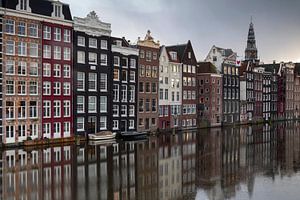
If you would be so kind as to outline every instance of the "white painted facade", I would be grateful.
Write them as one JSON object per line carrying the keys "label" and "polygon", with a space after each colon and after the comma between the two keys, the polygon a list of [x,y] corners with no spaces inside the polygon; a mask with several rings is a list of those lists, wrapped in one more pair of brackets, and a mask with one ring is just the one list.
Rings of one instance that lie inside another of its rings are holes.
{"label": "white painted facade", "polygon": [[[181,115],[182,95],[182,64],[180,63],[170,62],[168,53],[165,47],[163,45],[160,56],[159,79],[159,105],[161,105],[165,106],[170,105],[170,113],[174,115]],[[171,126],[174,126],[174,120],[176,119],[171,118]],[[179,126],[179,122],[177,121],[175,126]],[[166,93],[168,94],[166,99]]]}

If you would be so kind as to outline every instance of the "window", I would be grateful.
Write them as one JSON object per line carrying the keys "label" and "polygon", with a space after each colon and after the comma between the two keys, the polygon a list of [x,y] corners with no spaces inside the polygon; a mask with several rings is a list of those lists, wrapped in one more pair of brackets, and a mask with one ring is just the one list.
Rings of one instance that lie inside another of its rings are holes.
{"label": "window", "polygon": [[119,81],[119,69],[114,69],[113,78],[114,81]]}
{"label": "window", "polygon": [[145,87],[145,89],[146,93],[150,93],[151,91],[150,89],[151,85],[150,87],[150,82],[146,82]]}
{"label": "window", "polygon": [[151,66],[146,66],[146,77],[151,77]]}
{"label": "window", "polygon": [[152,93],[157,93],[157,84],[156,83],[152,83]]}
{"label": "window", "polygon": [[56,77],[61,77],[61,66],[59,64],[55,64],[53,70],[53,76]]}
{"label": "window", "polygon": [[17,34],[22,36],[26,36],[26,26],[25,22],[19,22],[18,25],[17,30]]}
{"label": "window", "polygon": [[134,85],[130,85],[129,88],[129,97],[128,98],[129,102],[132,102],[130,103],[135,102],[135,86]]}
{"label": "window", "polygon": [[153,52],[153,60],[157,60],[157,53],[155,52]]}
{"label": "window", "polygon": [[82,117],[78,117],[77,120],[77,131],[84,131],[84,118]]}
{"label": "window", "polygon": [[119,100],[119,85],[115,84],[113,86],[113,100],[114,102],[118,102]]}
{"label": "window", "polygon": [[26,135],[26,125],[18,125],[18,136],[21,137],[25,137]]}
{"label": "window", "polygon": [[108,45],[106,40],[101,40],[101,49],[107,49]]}
{"label": "window", "polygon": [[102,92],[106,92],[107,90],[107,74],[101,73],[100,76],[100,91]]}
{"label": "window", "polygon": [[145,104],[145,110],[146,112],[150,112],[150,99],[146,99]]}
{"label": "window", "polygon": [[6,54],[9,55],[14,55],[15,53],[15,42],[13,41],[8,40],[6,43]]}
{"label": "window", "polygon": [[119,122],[118,120],[113,120],[113,130],[118,130],[118,126]]}
{"label": "window", "polygon": [[85,45],[85,37],[81,36],[78,36],[77,39],[77,45],[80,46],[84,47]]}
{"label": "window", "polygon": [[30,64],[29,71],[29,75],[32,76],[38,76],[38,63],[34,62],[31,62]]}
{"label": "window", "polygon": [[49,135],[50,137],[51,129],[51,124],[49,123],[44,123],[43,126],[43,133],[45,138],[45,135]]}
{"label": "window", "polygon": [[173,60],[177,60],[177,52],[170,52],[171,59]]}
{"label": "window", "polygon": [[97,53],[93,53],[89,52],[88,56],[89,54],[89,64],[97,64]]}
{"label": "window", "polygon": [[122,59],[122,64],[121,62],[122,66],[123,67],[127,68],[128,66],[128,58],[124,57]]}
{"label": "window", "polygon": [[15,102],[11,101],[6,101],[6,119],[14,119],[15,117]]}
{"label": "window", "polygon": [[18,81],[18,94],[21,95],[26,95],[26,82],[24,81]]}
{"label": "window", "polygon": [[43,52],[43,58],[47,58],[50,59],[51,57],[51,46],[49,45],[44,45]]}
{"label": "window", "polygon": [[126,117],[127,115],[127,106],[125,105],[121,105],[121,115],[122,117]]}
{"label": "window", "polygon": [[11,125],[7,125],[6,128],[6,138],[12,138],[16,137],[14,136],[15,132],[15,128],[12,124],[12,127]]}
{"label": "window", "polygon": [[14,20],[7,19],[6,22],[5,27],[6,33],[11,34],[15,34],[15,24]]}
{"label": "window", "polygon": [[77,91],[84,91],[85,89],[85,73],[83,72],[77,72]]}
{"label": "window", "polygon": [[114,56],[114,66],[120,66],[120,58],[116,56]]}
{"label": "window", "polygon": [[23,76],[27,75],[26,74],[26,65],[27,67],[26,62],[20,61],[18,63],[18,75]]}
{"label": "window", "polygon": [[13,80],[7,80],[6,83],[6,93],[7,95],[11,95],[15,94],[15,85]]}
{"label": "window", "polygon": [[18,55],[21,56],[26,56],[27,54],[27,44],[24,42],[20,42],[16,43],[18,44]]}
{"label": "window", "polygon": [[127,70],[122,70],[121,77],[122,82],[127,82]]}
{"label": "window", "polygon": [[100,63],[101,65],[105,65],[106,67],[107,63],[107,54],[101,54],[100,57]]}
{"label": "window", "polygon": [[140,53],[140,58],[144,58],[145,57],[145,53],[144,50],[141,50]]}
{"label": "window", "polygon": [[51,95],[51,82],[45,82],[47,81],[43,82],[43,95]]}
{"label": "window", "polygon": [[100,119],[100,130],[106,130],[107,128],[107,117],[105,116],[101,116]]}
{"label": "window", "polygon": [[130,117],[134,117],[135,115],[135,106],[133,105],[129,105],[129,115]]}
{"label": "window", "polygon": [[129,81],[131,82],[135,82],[135,71],[130,71]]}
{"label": "window", "polygon": [[142,93],[144,92],[144,83],[143,82],[139,82],[139,92]]}
{"label": "window", "polygon": [[7,60],[6,63],[6,71],[5,69],[6,74],[11,74],[11,75],[15,74],[15,62],[12,60]]}
{"label": "window", "polygon": [[66,82],[64,82],[63,85],[63,95],[65,96],[69,96],[71,93],[71,87],[70,83]]}
{"label": "window", "polygon": [[59,122],[54,122],[53,127],[54,125],[54,135],[60,134],[61,127],[61,123]]}
{"label": "window", "polygon": [[77,96],[77,113],[84,113],[84,109],[85,111],[84,106],[85,108],[84,103],[84,96]]}
{"label": "window", "polygon": [[95,38],[89,38],[89,47],[92,48],[97,48],[97,39]]}
{"label": "window", "polygon": [[107,111],[107,97],[105,96],[100,96],[100,113],[106,113]]}
{"label": "window", "polygon": [[151,61],[152,56],[152,52],[148,51],[146,51],[146,61]]}
{"label": "window", "polygon": [[18,118],[21,119],[25,119],[26,117],[26,103],[25,101],[21,101],[17,104],[18,106],[17,110],[18,112]]}
{"label": "window", "polygon": [[140,77],[144,77],[145,75],[145,66],[144,65],[140,65],[139,70],[139,75]]}
{"label": "window", "polygon": [[43,35],[44,39],[49,40],[51,40],[51,27],[47,26],[44,26],[43,29]]}
{"label": "window", "polygon": [[118,117],[119,115],[119,106],[117,105],[113,105],[113,117]]}
{"label": "window", "polygon": [[168,100],[168,89],[165,89],[165,100]]}
{"label": "window", "polygon": [[46,118],[50,118],[51,116],[51,101],[44,101],[43,104],[43,117]]}
{"label": "window", "polygon": [[123,102],[127,102],[127,85],[122,85],[121,88],[121,101]]}
{"label": "window", "polygon": [[89,73],[89,78],[88,85],[89,91],[96,91],[97,89],[97,74],[95,73]]}
{"label": "window", "polygon": [[64,122],[64,132],[65,136],[66,134],[70,134],[71,125],[70,122]]}
{"label": "window", "polygon": [[139,99],[139,107],[138,105],[139,111],[140,113],[144,112],[144,99],[140,98],[142,99]]}
{"label": "window", "polygon": [[96,113],[97,111],[96,105],[97,103],[97,97],[95,96],[89,96],[88,99],[88,112],[91,113]]}
{"label": "window", "polygon": [[38,116],[38,109],[37,102],[35,101],[30,101],[29,104],[29,117],[32,118],[37,118]]}
{"label": "window", "polygon": [[54,102],[53,100],[54,110],[54,117],[61,117],[61,102],[57,100],[55,100]]}
{"label": "window", "polygon": [[136,68],[136,59],[130,59],[130,68]]}
{"label": "window", "polygon": [[51,65],[48,63],[43,63],[43,76],[46,77],[50,77],[51,75]]}
{"label": "window", "polygon": [[54,59],[59,60],[61,60],[61,47],[59,46],[54,46]]}
{"label": "window", "polygon": [[77,51],[77,63],[85,64],[85,52],[81,51]]}
{"label": "window", "polygon": [[61,93],[61,83],[59,82],[54,82],[54,85],[53,90],[54,90],[53,94],[56,95],[60,95]]}
{"label": "window", "polygon": [[65,48],[64,49],[64,60],[69,61],[71,60],[71,49],[67,47]]}
{"label": "window", "polygon": [[63,77],[66,78],[70,78],[70,65],[64,65],[63,72]]}
{"label": "window", "polygon": [[60,5],[54,4],[54,15],[55,17],[59,17],[60,19],[62,12],[62,6]]}
{"label": "window", "polygon": [[152,99],[152,112],[156,112],[157,110],[157,103],[156,99]]}
{"label": "window", "polygon": [[134,129],[135,128],[134,125],[134,120],[129,120],[129,129]]}
{"label": "window", "polygon": [[71,42],[71,30],[65,29],[64,30],[64,42],[69,43]]}
{"label": "window", "polygon": [[54,41],[61,41],[61,29],[59,28],[54,28]]}
{"label": "window", "polygon": [[164,97],[163,93],[164,95],[163,90],[164,89],[160,89],[159,92],[159,96],[160,100],[163,100],[163,95]]}

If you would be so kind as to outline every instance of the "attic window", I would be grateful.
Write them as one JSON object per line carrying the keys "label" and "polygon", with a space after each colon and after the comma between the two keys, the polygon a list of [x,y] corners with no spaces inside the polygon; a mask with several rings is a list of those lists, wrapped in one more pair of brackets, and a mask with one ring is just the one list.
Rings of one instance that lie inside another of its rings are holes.
{"label": "attic window", "polygon": [[59,17],[60,19],[61,15],[62,7],[63,6],[55,4],[54,7],[54,15],[55,17]]}
{"label": "attic window", "polygon": [[116,40],[116,45],[120,47],[122,46],[122,41],[120,40]]}
{"label": "attic window", "polygon": [[20,0],[20,8],[21,10],[25,10],[26,12],[27,8],[27,0]]}
{"label": "attic window", "polygon": [[177,60],[177,52],[170,52],[171,59],[173,60]]}
{"label": "attic window", "polygon": [[188,59],[191,59],[191,52],[188,52]]}
{"label": "attic window", "polygon": [[18,0],[18,4],[16,8],[16,10],[26,11],[31,12],[31,10],[29,6],[29,0]]}

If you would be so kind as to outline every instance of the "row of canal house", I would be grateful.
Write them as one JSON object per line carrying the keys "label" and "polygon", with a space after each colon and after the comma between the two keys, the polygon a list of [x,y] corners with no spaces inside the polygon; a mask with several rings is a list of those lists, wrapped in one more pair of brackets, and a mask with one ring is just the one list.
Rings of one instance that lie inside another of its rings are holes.
{"label": "row of canal house", "polygon": [[299,116],[300,101],[299,64],[288,63],[261,64],[258,58],[253,22],[250,23],[244,61],[240,62],[236,52],[230,49],[213,46],[203,62],[197,62],[191,42],[179,45],[163,46],[151,36],[150,30],[143,39],[139,38],[135,46],[125,39],[112,36],[111,24],[102,22],[94,11],[83,17],[72,17],[69,5],[57,1],[41,0],[2,0],[0,10],[2,29],[0,36],[2,43],[2,50],[0,54],[2,91],[1,106],[0,143],[9,144],[21,143],[28,139],[45,138],[58,139],[71,137],[75,134],[84,135],[101,131],[155,131],[159,129],[205,127],[265,120],[292,119]]}

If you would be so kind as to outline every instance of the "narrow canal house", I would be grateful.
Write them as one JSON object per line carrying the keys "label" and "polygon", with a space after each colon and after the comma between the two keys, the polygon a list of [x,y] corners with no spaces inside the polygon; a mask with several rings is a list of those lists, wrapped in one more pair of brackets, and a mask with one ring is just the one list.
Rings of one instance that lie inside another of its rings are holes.
{"label": "narrow canal house", "polygon": [[160,50],[159,79],[159,128],[164,129],[175,128],[180,127],[181,122],[180,121],[181,117],[182,99],[182,66],[181,62],[177,58],[177,53],[173,51],[169,48],[163,45]]}
{"label": "narrow canal house", "polygon": [[111,92],[112,88],[108,79],[112,76],[111,57],[111,44],[110,46],[111,24],[100,21],[95,12],[91,12],[84,18],[74,17],[74,75],[73,79],[74,83],[74,106],[73,106],[75,130],[73,131],[77,134],[86,134],[99,132],[99,131],[108,129],[108,123],[111,119],[109,114],[111,98]]}
{"label": "narrow canal house", "polygon": [[222,118],[222,75],[217,73],[217,69],[212,63],[208,62],[199,62],[197,70],[197,80],[196,82],[198,90],[197,93],[197,111],[198,127],[208,127],[221,126]]}
{"label": "narrow canal house", "polygon": [[[72,31],[72,19],[69,6],[60,2],[54,2],[45,0],[37,2],[35,1],[13,0],[8,1],[4,0],[1,3],[1,11],[3,15],[3,63],[3,104],[5,107],[2,112],[3,118],[3,132],[4,138],[2,142],[5,144],[16,144],[22,142],[28,138],[34,139],[43,137],[42,130],[42,121],[44,120],[45,110],[42,110],[43,106],[43,96],[42,85],[44,80],[42,67],[44,62],[44,54],[49,58],[48,72],[54,75],[54,65],[63,65],[67,63],[72,67],[70,61],[65,62],[62,56],[65,51],[71,53],[71,48],[67,49],[72,43],[71,39],[65,43],[55,42],[54,39],[64,40],[65,29],[70,35]],[[43,129],[43,133],[48,133],[44,136],[51,138],[69,137],[71,134],[72,118],[66,118],[56,117],[64,113],[62,103],[65,100],[70,100],[70,96],[65,96],[57,95],[61,98],[57,98],[56,106],[50,104],[47,110],[47,112],[52,120],[47,129]],[[54,40],[49,41],[47,51],[44,48],[45,37],[44,31],[45,23],[50,25],[57,31],[55,35],[49,28],[45,34]],[[52,78],[49,86],[46,91],[50,92],[53,89],[49,98],[53,97],[55,78]],[[61,83],[69,80],[62,79],[58,82]],[[56,91],[61,91],[57,84]],[[57,48],[50,47],[56,44]],[[51,106],[56,108],[51,110]],[[58,58],[60,54],[61,59]]]}
{"label": "narrow canal house", "polygon": [[[42,19],[41,25],[43,33],[42,36],[42,102],[42,116],[43,138],[67,138],[73,136],[73,122],[72,107],[73,103],[72,99],[72,85],[73,67],[72,58],[73,40],[72,36],[73,28],[73,22],[69,6],[58,1],[57,2],[49,1],[43,1],[40,3],[35,2],[48,11],[47,16],[53,19],[49,21]],[[32,107],[31,102],[29,107]]]}
{"label": "narrow canal house", "polygon": [[138,90],[138,103],[139,107],[138,116],[138,124],[137,131],[154,131],[157,129],[158,121],[158,91],[159,73],[158,69],[159,65],[159,54],[160,46],[159,41],[155,42],[149,30],[146,35],[144,40],[138,39],[137,46],[139,50],[139,58]]}
{"label": "narrow canal house", "polygon": [[227,49],[213,46],[204,61],[213,63],[216,67],[218,72],[223,75],[223,101],[222,105],[223,107],[223,111],[222,122],[225,124],[232,124],[240,121],[239,101],[240,95],[239,67],[237,63],[237,54],[231,49]]}
{"label": "narrow canal house", "polygon": [[138,80],[138,62],[139,50],[135,47],[130,44],[125,38],[121,38],[111,37],[110,39],[112,59],[111,65],[113,70],[113,75],[108,78],[109,88],[112,88],[112,108],[108,112],[108,116],[112,116],[112,121],[108,121],[111,123],[108,130],[123,132],[131,132],[137,130],[137,99],[138,90],[137,92]]}
{"label": "narrow canal house", "polygon": [[[197,102],[196,95],[196,75],[197,61],[193,49],[192,45],[190,41],[185,44],[172,46],[168,46],[167,49],[171,58],[172,62],[176,62],[181,63],[182,67],[181,66],[182,76],[182,105],[181,124],[181,128],[189,128],[197,126],[197,121],[196,106]],[[176,115],[171,113],[171,116],[176,116]],[[176,119],[177,117],[173,118]],[[174,95],[175,97],[175,92]]]}
{"label": "narrow canal house", "polygon": [[294,81],[294,118],[299,119],[300,117],[300,63],[295,63],[294,78],[295,76]]}

